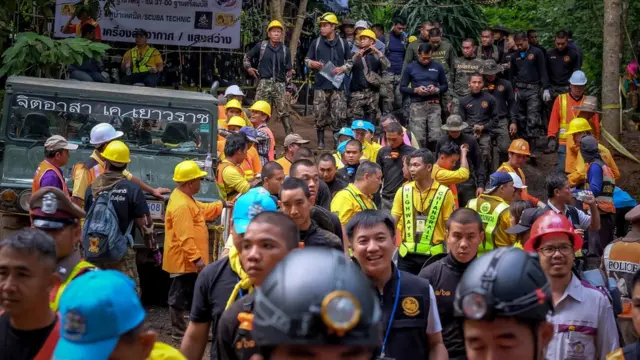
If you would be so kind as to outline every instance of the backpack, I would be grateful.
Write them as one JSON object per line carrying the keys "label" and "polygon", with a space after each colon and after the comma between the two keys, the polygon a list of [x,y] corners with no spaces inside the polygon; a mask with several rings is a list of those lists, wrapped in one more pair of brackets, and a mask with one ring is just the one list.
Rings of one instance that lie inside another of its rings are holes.
{"label": "backpack", "polygon": [[[259,55],[258,63],[258,67],[264,55],[268,42],[267,40],[263,40],[261,43]],[[286,47],[283,43],[283,59],[286,60]]]}
{"label": "backpack", "polygon": [[585,282],[599,290],[608,299],[612,306],[614,317],[622,313],[622,303],[621,294],[614,280],[606,277],[602,270],[598,269],[594,269],[582,271],[575,269],[574,274],[576,274],[580,280]]}
{"label": "backpack", "polygon": [[91,206],[86,216],[82,234],[82,243],[84,250],[84,258],[88,261],[94,263],[116,262],[122,260],[127,252],[127,245],[133,246],[133,239],[130,234],[133,226],[133,221],[130,222],[124,235],[120,231],[118,217],[111,199],[112,190],[108,191],[104,191],[100,193]]}

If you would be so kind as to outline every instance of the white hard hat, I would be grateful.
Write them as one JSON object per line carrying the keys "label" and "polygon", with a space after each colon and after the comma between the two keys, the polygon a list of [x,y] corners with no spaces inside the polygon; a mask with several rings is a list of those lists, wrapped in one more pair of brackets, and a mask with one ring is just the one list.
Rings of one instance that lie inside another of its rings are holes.
{"label": "white hard hat", "polygon": [[230,95],[239,96],[246,96],[241,90],[239,86],[237,85],[232,85],[228,87],[227,88],[224,94],[224,97],[226,97]]}
{"label": "white hard hat", "polygon": [[515,174],[517,173],[509,172],[509,174],[511,177],[513,181],[513,184],[514,188],[519,189],[526,189],[527,187],[523,182],[519,175]]}
{"label": "white hard hat", "polygon": [[586,85],[587,81],[587,78],[584,72],[580,70],[578,70],[573,72],[568,82],[572,85],[581,86]]}
{"label": "white hard hat", "polygon": [[356,29],[361,28],[368,29],[370,28],[368,22],[364,20],[360,20],[356,22],[354,28]]}
{"label": "white hard hat", "polygon": [[100,123],[92,128],[90,135],[90,145],[101,145],[116,139],[122,137],[124,133],[120,131],[116,131],[114,127],[110,124],[106,123]]}

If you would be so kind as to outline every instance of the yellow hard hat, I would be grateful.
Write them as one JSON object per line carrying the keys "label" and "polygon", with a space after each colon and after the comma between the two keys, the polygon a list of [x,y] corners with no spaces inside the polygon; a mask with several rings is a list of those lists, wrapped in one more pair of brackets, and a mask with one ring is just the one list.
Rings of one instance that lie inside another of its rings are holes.
{"label": "yellow hard hat", "polygon": [[238,100],[234,99],[230,99],[225,106],[225,110],[230,109],[235,109],[242,110],[242,108],[241,104]]}
{"label": "yellow hard hat", "polygon": [[205,177],[208,173],[200,168],[195,161],[191,160],[187,160],[179,163],[175,168],[173,178],[174,182],[186,182],[195,179]]}
{"label": "yellow hard hat", "polygon": [[274,20],[269,23],[267,30],[268,32],[271,28],[276,27],[278,27],[283,30],[284,30],[284,28],[282,24],[277,20]]}
{"label": "yellow hard hat", "polygon": [[575,118],[569,123],[569,127],[566,133],[568,135],[579,133],[583,132],[592,131],[592,128],[588,121],[584,118]]}
{"label": "yellow hard hat", "polygon": [[417,37],[413,35],[411,35],[410,37],[409,35],[408,42],[411,43],[412,43],[412,42],[417,40]]}
{"label": "yellow hard hat", "polygon": [[248,110],[259,111],[267,115],[267,116],[271,116],[271,107],[269,103],[265,101],[261,100],[257,100]]}
{"label": "yellow hard hat", "polygon": [[245,121],[242,117],[238,116],[234,116],[228,121],[227,126],[237,126],[242,127],[246,126],[246,122]]}
{"label": "yellow hard hat", "polygon": [[101,154],[102,157],[108,161],[120,164],[127,164],[131,162],[130,157],[130,153],[129,149],[126,144],[121,141],[116,140],[109,143]]}
{"label": "yellow hard hat", "polygon": [[339,23],[337,17],[334,13],[328,12],[323,14],[322,15],[318,20],[318,23],[330,23],[336,25],[340,24]]}
{"label": "yellow hard hat", "polygon": [[369,38],[373,39],[374,43],[377,39],[375,34],[372,30],[368,29],[364,29],[363,31],[359,33],[356,37],[359,39],[364,36]]}

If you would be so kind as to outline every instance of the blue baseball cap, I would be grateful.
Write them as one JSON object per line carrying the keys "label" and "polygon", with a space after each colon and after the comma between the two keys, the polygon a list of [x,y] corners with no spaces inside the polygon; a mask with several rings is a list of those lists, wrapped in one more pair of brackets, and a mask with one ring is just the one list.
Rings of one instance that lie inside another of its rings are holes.
{"label": "blue baseball cap", "polygon": [[375,133],[375,125],[370,122],[366,121],[364,122],[365,130],[369,131],[373,133]]}
{"label": "blue baseball cap", "polygon": [[59,311],[61,321],[60,328],[60,337],[54,352],[53,359],[58,360],[82,360],[86,359],[107,360],[119,342],[120,336],[134,329],[142,324],[145,317],[145,312],[136,292],[135,283],[128,277],[119,271],[111,270],[89,271],[71,282],[61,296]]}
{"label": "blue baseball cap", "polygon": [[233,219],[235,231],[239,234],[244,234],[251,220],[257,215],[266,211],[277,211],[277,206],[276,202],[269,192],[261,186],[250,190],[238,198],[235,203],[233,210]]}
{"label": "blue baseball cap", "polygon": [[258,142],[257,137],[257,131],[255,128],[249,127],[242,127],[239,132],[245,134],[250,142],[256,143]]}
{"label": "blue baseball cap", "polygon": [[510,183],[514,181],[511,175],[506,172],[499,171],[490,175],[489,185],[485,191],[485,194],[489,194],[493,192],[498,186]]}
{"label": "blue baseball cap", "polygon": [[366,126],[365,121],[361,120],[355,120],[352,122],[351,129],[354,130],[367,130]]}
{"label": "blue baseball cap", "polygon": [[352,129],[347,127],[343,127],[338,133],[338,136],[347,136],[353,138],[351,139],[355,139],[355,135]]}

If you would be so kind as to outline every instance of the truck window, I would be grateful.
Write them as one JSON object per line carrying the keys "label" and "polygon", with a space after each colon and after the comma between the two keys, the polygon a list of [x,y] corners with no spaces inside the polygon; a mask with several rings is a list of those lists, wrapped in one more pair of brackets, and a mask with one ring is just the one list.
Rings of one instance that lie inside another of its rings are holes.
{"label": "truck window", "polygon": [[15,95],[11,103],[7,131],[7,136],[12,139],[29,141],[45,139],[53,135],[60,135],[77,144],[89,144],[91,128],[105,121],[124,133],[122,140],[132,149],[155,151],[166,151],[180,153],[210,153],[210,134],[212,130],[211,112],[200,109],[157,107],[142,104],[108,103],[92,100],[80,100],[57,97],[22,95]]}

